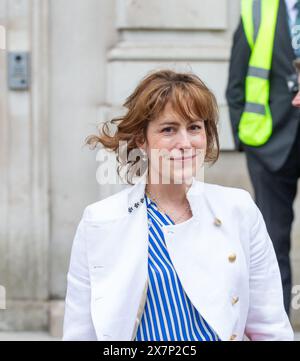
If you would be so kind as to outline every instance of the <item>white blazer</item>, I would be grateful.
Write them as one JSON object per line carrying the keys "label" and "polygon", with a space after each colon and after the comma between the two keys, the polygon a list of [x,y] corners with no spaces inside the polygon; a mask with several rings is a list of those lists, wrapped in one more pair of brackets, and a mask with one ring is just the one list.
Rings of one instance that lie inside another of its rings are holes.
{"label": "white blazer", "polygon": [[[194,306],[222,340],[243,340],[245,335],[252,340],[293,340],[293,331],[283,305],[283,295],[279,269],[272,243],[269,237],[261,214],[247,191],[203,183],[194,178],[187,195],[193,214],[192,218],[180,224],[163,226],[163,230],[168,251],[184,289]],[[86,208],[77,229],[73,244],[70,263],[65,308],[63,340],[134,340],[146,300],[148,281],[148,229],[146,203],[140,201],[144,197],[145,182],[138,182],[105,199],[90,205]]]}

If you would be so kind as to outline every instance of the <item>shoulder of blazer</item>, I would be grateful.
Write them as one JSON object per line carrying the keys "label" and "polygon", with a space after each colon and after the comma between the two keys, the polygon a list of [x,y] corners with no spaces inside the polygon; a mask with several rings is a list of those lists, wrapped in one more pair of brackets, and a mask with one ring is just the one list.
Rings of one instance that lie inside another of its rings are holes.
{"label": "shoulder of blazer", "polygon": [[233,187],[229,187],[205,183],[205,196],[215,216],[220,217],[229,217],[233,218],[239,222],[246,220],[247,226],[250,227],[257,222],[258,214],[258,209],[250,193],[243,189]]}
{"label": "shoulder of blazer", "polygon": [[223,205],[227,205],[229,207],[234,207],[243,208],[249,206],[253,201],[252,197],[249,192],[245,190],[240,188],[224,186],[213,184],[205,183],[205,193],[210,201],[214,201]]}

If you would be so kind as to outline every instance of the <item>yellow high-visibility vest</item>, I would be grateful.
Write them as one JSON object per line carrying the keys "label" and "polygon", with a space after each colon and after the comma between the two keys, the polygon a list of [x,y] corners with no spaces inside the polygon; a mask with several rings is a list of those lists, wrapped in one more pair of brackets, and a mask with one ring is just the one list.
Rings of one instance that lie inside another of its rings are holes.
{"label": "yellow high-visibility vest", "polygon": [[259,146],[265,144],[271,136],[273,128],[273,124],[272,117],[269,105],[269,98],[270,88],[269,75],[271,67],[273,52],[275,32],[278,14],[279,4],[279,0],[242,0],[242,9],[241,13],[244,31],[251,50],[251,53],[245,87],[245,107],[239,123],[238,136],[243,143],[252,146]]}

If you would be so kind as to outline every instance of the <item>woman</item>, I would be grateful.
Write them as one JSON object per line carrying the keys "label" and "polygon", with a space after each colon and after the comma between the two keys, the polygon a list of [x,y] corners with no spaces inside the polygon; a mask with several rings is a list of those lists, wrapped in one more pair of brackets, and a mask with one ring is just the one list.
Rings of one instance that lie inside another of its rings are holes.
{"label": "woman", "polygon": [[[101,143],[105,148],[116,151],[120,142],[126,141],[127,148],[125,154],[117,156],[121,166],[127,166],[127,178],[130,183],[136,174],[140,177],[136,183],[117,193],[86,208],[77,230],[73,245],[68,280],[64,326],[64,340],[71,340],[231,340],[242,340],[245,334],[250,340],[293,340],[293,332],[284,308],[280,275],[273,247],[260,212],[247,191],[207,184],[200,180],[203,161],[212,162],[218,158],[219,146],[216,123],[218,113],[215,97],[197,76],[165,70],[152,73],[143,79],[125,103],[127,114],[113,121],[117,126],[116,132],[112,135],[106,125],[100,135],[88,137],[87,143],[94,146]],[[136,148],[143,156],[143,165],[148,164],[143,174],[138,160],[127,156]]]}

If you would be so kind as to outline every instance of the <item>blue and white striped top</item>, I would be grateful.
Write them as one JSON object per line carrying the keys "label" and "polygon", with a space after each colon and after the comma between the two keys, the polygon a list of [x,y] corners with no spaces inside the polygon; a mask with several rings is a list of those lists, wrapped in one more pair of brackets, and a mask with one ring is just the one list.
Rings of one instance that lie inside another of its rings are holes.
{"label": "blue and white striped top", "polygon": [[137,330],[135,341],[215,341],[220,340],[218,336],[201,316],[198,311],[193,305],[184,290],[178,277],[168,252],[162,230],[163,225],[175,224],[170,217],[160,211],[152,200],[145,195],[149,228],[148,259],[148,266],[149,282],[145,306],[140,323]]}

